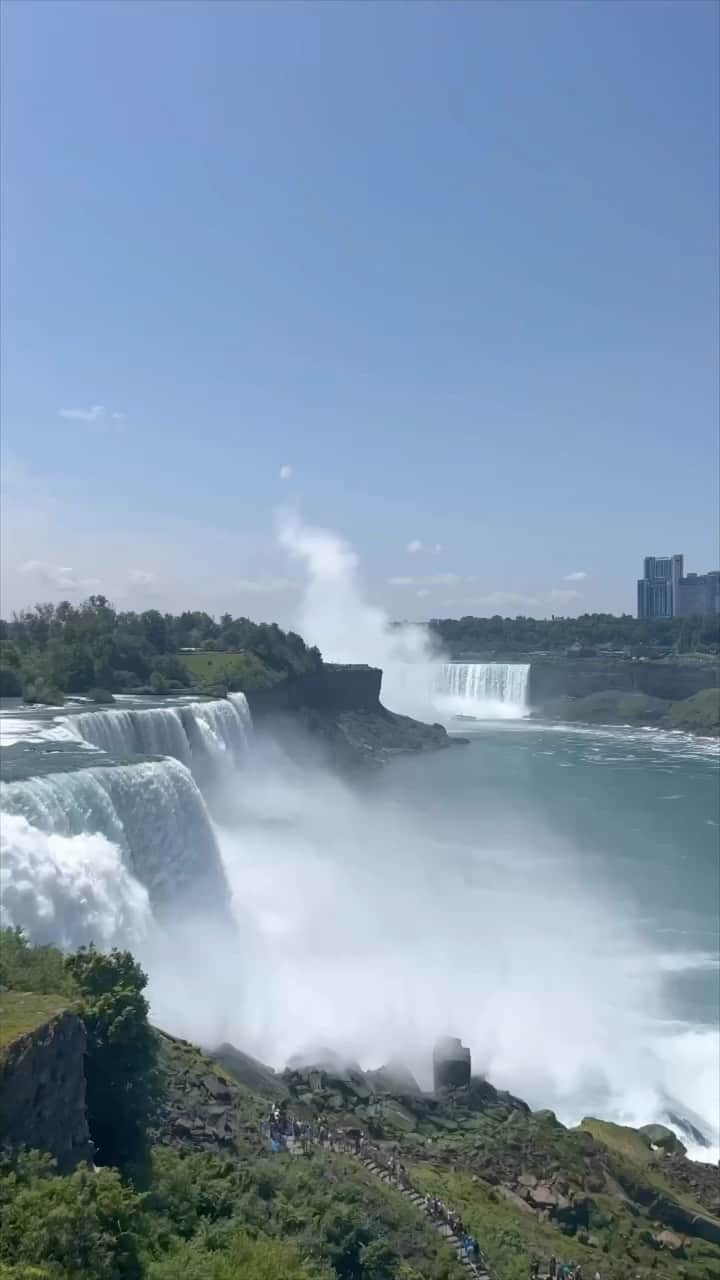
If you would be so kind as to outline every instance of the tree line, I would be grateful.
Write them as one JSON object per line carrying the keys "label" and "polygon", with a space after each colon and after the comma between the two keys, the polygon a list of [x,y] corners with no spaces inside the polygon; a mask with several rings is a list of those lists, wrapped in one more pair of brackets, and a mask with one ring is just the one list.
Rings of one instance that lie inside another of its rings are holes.
{"label": "tree line", "polygon": [[60,702],[65,694],[92,695],[99,701],[111,701],[113,692],[178,692],[205,682],[193,675],[188,651],[235,655],[235,660],[216,664],[207,683],[226,688],[260,687],[284,678],[316,670],[322,663],[318,649],[308,647],[296,632],[285,632],[274,623],[257,623],[225,613],[218,621],[203,611],[186,611],[176,616],[156,610],[118,612],[103,595],[94,595],[80,605],[41,603],[15,614],[10,621],[0,620],[0,697],[24,697],[27,702]]}
{"label": "tree line", "polygon": [[495,652],[498,656],[534,652],[566,652],[575,648],[591,653],[600,650],[627,651],[629,656],[653,656],[660,651],[679,654],[700,653],[712,654],[720,652],[720,619],[717,615],[685,618],[636,619],[630,615],[585,614],[575,618],[565,617],[542,619],[527,617],[503,618],[499,614],[488,618],[472,617],[433,619],[428,624],[440,647],[454,658],[466,654]]}

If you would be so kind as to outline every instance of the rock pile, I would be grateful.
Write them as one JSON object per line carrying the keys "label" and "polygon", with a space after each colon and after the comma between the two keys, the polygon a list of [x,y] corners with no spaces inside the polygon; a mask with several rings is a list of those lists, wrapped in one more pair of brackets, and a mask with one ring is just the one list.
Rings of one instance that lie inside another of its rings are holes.
{"label": "rock pile", "polygon": [[247,1096],[240,1085],[220,1075],[212,1062],[192,1045],[159,1033],[159,1054],[163,1085],[162,1094],[150,1135],[153,1142],[165,1145],[186,1146],[197,1150],[240,1149],[249,1146],[260,1148],[255,1108],[248,1109]]}

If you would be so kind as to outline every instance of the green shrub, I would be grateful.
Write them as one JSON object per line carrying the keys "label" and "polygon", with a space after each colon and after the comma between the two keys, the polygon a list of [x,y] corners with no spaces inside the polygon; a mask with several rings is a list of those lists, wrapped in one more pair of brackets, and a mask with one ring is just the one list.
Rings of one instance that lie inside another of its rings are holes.
{"label": "green shrub", "polygon": [[111,704],[115,701],[112,693],[108,689],[100,688],[94,688],[88,691],[88,696],[91,701],[99,705],[106,705]]}
{"label": "green shrub", "polygon": [[148,978],[129,952],[114,950],[107,956],[91,946],[66,957],[65,966],[79,994],[78,1011],[84,1023],[87,1037],[86,1062],[88,1123],[99,1163],[124,1165],[143,1156],[145,1142],[145,1126],[153,1107],[155,1087],[156,1040],[148,1021],[148,1004],[143,994]]}
{"label": "green shrub", "polygon": [[672,727],[704,735],[717,736],[720,732],[720,689],[710,688],[699,692],[689,698],[670,704],[669,720]]}
{"label": "green shrub", "polygon": [[95,1172],[83,1165],[68,1177],[54,1176],[54,1162],[47,1156],[34,1152],[19,1155],[0,1177],[0,1260],[18,1269],[14,1274],[28,1276],[27,1266],[38,1268],[54,1280],[138,1280],[142,1277],[139,1234],[141,1198],[122,1183],[118,1171],[106,1169]]}
{"label": "green shrub", "polygon": [[2,928],[0,932],[0,984],[14,991],[57,994],[71,994],[74,990],[74,986],[65,966],[64,956],[58,948],[49,945],[32,946],[19,928]]}
{"label": "green shrub", "polygon": [[60,689],[42,678],[30,681],[24,686],[23,697],[26,704],[60,705],[64,704],[64,696]]}

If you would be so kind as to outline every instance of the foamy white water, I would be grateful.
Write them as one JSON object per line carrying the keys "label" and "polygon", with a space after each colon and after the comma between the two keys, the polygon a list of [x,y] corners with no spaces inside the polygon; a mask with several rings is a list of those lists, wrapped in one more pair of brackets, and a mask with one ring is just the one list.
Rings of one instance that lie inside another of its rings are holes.
{"label": "foamy white water", "polygon": [[[711,983],[718,973],[712,941],[689,915],[676,921],[682,943],[673,949],[672,919],[655,937],[635,916],[627,884],[604,870],[604,853],[577,849],[571,827],[559,834],[556,821],[565,796],[578,794],[578,776],[558,772],[566,763],[594,780],[603,812],[618,808],[611,783],[621,776],[625,798],[634,777],[679,796],[690,785],[665,778],[668,769],[695,777],[712,762],[701,750],[689,759],[686,741],[665,739],[658,758],[654,737],[573,731],[519,722],[494,729],[478,773],[471,761],[490,730],[473,729],[474,747],[397,765],[361,796],[325,773],[299,769],[278,752],[246,739],[240,764],[228,772],[228,749],[217,746],[213,787],[222,797],[223,826],[215,829],[189,768],[172,758],[115,766],[97,765],[3,784],[3,916],[40,940],[132,945],[150,971],[153,1015],[161,1025],[210,1044],[226,1038],[276,1065],[308,1043],[329,1043],[371,1065],[399,1052],[423,1076],[431,1043],[440,1033],[460,1033],[473,1050],[475,1068],[539,1106],[552,1106],[567,1123],[591,1112],[636,1125],[685,1112],[713,1145],[695,1151],[706,1159],[717,1144],[718,1033],[689,1009],[684,1019],[668,1005],[667,982]],[[687,833],[686,802],[701,832],[714,833],[698,796],[672,804]],[[218,903],[232,902],[233,923],[208,923],[209,882]],[[530,764],[543,782],[537,796],[554,796],[551,818],[536,802]],[[144,733],[143,727],[120,719],[121,732]],[[403,780],[414,767],[423,772],[409,790]],[[629,821],[654,812],[650,797]],[[654,848],[653,876],[665,875]]]}
{"label": "foamy white water", "polygon": [[503,663],[469,663],[453,662],[442,665],[436,676],[437,704],[446,716],[467,715],[482,719],[519,719],[529,715],[528,693],[530,665]]}
{"label": "foamy white water", "polygon": [[120,945],[141,948],[149,936],[153,921],[147,889],[127,870],[120,848],[100,833],[72,836],[45,832],[33,826],[21,814],[3,813],[1,832],[2,856],[0,862],[0,922],[5,926],[21,927],[34,941],[70,948],[93,941],[102,949]]}

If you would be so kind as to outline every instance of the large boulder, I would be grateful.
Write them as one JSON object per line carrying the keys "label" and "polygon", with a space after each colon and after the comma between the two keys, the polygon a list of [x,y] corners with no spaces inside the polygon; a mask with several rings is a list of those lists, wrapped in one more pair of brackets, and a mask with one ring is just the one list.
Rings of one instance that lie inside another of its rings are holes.
{"label": "large boulder", "polygon": [[433,1075],[435,1092],[450,1088],[466,1088],[470,1085],[471,1075],[471,1056],[469,1048],[463,1046],[460,1038],[444,1037],[437,1041],[433,1054]]}
{"label": "large boulder", "polygon": [[667,1152],[675,1154],[686,1154],[686,1149],[675,1133],[664,1125],[658,1124],[649,1124],[639,1128],[638,1132],[645,1137],[651,1146],[660,1148]]}
{"label": "large boulder", "polygon": [[422,1091],[417,1081],[407,1066],[399,1060],[393,1059],[376,1070],[366,1071],[366,1078],[369,1084],[378,1092],[388,1093],[399,1096],[408,1095],[420,1095]]}

